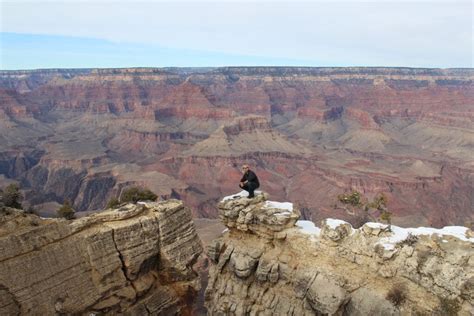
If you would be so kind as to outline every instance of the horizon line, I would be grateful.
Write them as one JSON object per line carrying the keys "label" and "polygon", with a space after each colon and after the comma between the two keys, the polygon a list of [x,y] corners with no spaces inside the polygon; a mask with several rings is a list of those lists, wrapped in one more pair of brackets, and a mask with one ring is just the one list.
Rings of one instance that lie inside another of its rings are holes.
{"label": "horizon line", "polygon": [[5,69],[0,69],[0,73],[3,72],[28,71],[51,71],[74,70],[81,70],[85,71],[90,70],[118,70],[133,69],[137,70],[142,69],[210,69],[243,68],[291,68],[295,69],[302,68],[321,69],[344,68],[366,68],[379,69],[383,68],[394,69],[415,69],[438,70],[474,70],[474,67],[425,67],[403,66],[330,66],[308,66],[302,65],[298,66],[290,65],[286,66],[278,65],[272,66],[264,65],[260,66],[236,65],[227,65],[225,66],[144,66],[122,67],[71,67],[31,68]]}

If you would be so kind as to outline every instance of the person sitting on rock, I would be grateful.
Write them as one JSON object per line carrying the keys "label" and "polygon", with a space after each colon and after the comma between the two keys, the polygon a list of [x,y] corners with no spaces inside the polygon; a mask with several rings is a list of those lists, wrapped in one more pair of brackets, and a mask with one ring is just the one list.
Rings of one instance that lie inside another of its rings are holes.
{"label": "person sitting on rock", "polygon": [[243,176],[241,180],[239,185],[240,187],[241,188],[249,192],[248,198],[253,198],[254,196],[254,190],[258,188],[259,186],[259,182],[258,178],[254,172],[250,170],[248,165],[244,164],[242,167]]}

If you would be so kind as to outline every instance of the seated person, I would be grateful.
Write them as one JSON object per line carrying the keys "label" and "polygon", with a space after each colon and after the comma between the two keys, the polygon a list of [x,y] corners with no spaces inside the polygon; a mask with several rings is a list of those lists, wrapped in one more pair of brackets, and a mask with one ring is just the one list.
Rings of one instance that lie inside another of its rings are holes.
{"label": "seated person", "polygon": [[240,182],[239,187],[249,192],[248,198],[253,198],[254,196],[254,190],[258,188],[259,186],[259,181],[255,173],[248,168],[250,167],[246,164],[245,163],[242,167],[243,176]]}

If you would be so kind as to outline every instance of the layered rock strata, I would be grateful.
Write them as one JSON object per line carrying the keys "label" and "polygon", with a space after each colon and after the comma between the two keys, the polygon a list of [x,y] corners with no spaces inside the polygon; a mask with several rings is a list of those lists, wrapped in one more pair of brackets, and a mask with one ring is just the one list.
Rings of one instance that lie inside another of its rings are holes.
{"label": "layered rock strata", "polygon": [[42,219],[13,209],[7,209],[0,219],[0,315],[50,315],[59,314],[90,315],[95,314],[160,315],[189,314],[193,297],[199,288],[198,276],[192,269],[193,264],[202,251],[201,243],[196,233],[190,212],[180,201],[171,200],[158,203],[129,204],[113,210],[109,210],[87,217],[75,220]]}
{"label": "layered rock strata", "polygon": [[24,205],[32,205],[44,216],[48,217],[51,203],[63,203],[67,198],[79,212],[104,209],[107,199],[118,196],[124,187],[135,185],[147,187],[161,197],[183,199],[198,217],[215,218],[217,214],[216,203],[224,192],[231,190],[240,178],[239,165],[249,163],[258,174],[263,187],[277,199],[298,201],[304,217],[318,221],[331,215],[357,223],[357,219],[334,205],[339,194],[357,189],[370,199],[381,193],[386,194],[394,222],[400,225],[442,226],[455,224],[467,226],[473,224],[474,134],[474,69],[359,68],[243,67],[218,68],[149,68],[0,71],[0,175],[20,183],[27,198]]}
{"label": "layered rock strata", "polygon": [[228,229],[208,247],[208,255],[212,262],[206,296],[207,305],[210,315],[469,315],[474,312],[474,236],[470,230],[464,227],[446,227],[438,230],[430,228],[407,229],[375,223],[367,223],[359,229],[353,229],[350,224],[339,220],[325,219],[320,229],[307,221],[297,221],[300,213],[289,203],[266,202],[266,195],[262,194],[253,199],[239,196],[225,198],[219,205],[219,216]]}

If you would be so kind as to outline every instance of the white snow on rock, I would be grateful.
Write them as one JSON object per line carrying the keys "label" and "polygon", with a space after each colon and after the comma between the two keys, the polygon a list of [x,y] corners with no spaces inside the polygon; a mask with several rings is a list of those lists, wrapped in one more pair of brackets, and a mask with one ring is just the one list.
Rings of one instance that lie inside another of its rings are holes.
{"label": "white snow on rock", "polygon": [[339,226],[343,224],[348,224],[348,223],[342,220],[336,219],[328,218],[324,220],[327,226],[328,225],[331,229],[335,229]]}
{"label": "white snow on rock", "polygon": [[308,234],[315,235],[319,235],[320,233],[320,228],[315,226],[313,222],[312,221],[300,220],[296,222],[296,226],[300,228],[303,233]]}
{"label": "white snow on rock", "polygon": [[[244,190],[243,190],[240,192],[232,195],[226,196],[221,200],[223,202],[234,199],[244,197],[248,197],[248,192]],[[255,195],[260,194],[263,192],[261,191],[254,191],[254,193]]]}
{"label": "white snow on rock", "polygon": [[[381,238],[380,242],[377,244],[381,244],[386,250],[393,250],[396,244],[401,242],[407,239],[411,235],[417,236],[426,235],[430,236],[434,234],[442,236],[451,236],[457,238],[461,240],[470,242],[474,243],[474,238],[467,238],[466,235],[468,228],[460,226],[447,226],[443,228],[439,229],[429,227],[407,228],[402,228],[397,226],[391,225],[391,236]],[[386,228],[386,225],[377,226],[381,228]],[[377,223],[367,223],[372,225]]]}
{"label": "white snow on rock", "polygon": [[371,228],[385,229],[388,226],[385,224],[372,222],[368,222],[363,225],[370,227]]}
{"label": "white snow on rock", "polygon": [[270,201],[266,201],[264,205],[263,204],[263,208],[272,208],[279,209],[287,211],[279,214],[284,214],[286,213],[288,215],[292,213],[293,211],[293,203],[287,202],[280,202]]}

